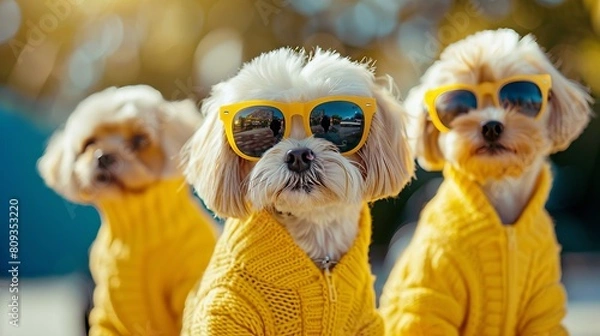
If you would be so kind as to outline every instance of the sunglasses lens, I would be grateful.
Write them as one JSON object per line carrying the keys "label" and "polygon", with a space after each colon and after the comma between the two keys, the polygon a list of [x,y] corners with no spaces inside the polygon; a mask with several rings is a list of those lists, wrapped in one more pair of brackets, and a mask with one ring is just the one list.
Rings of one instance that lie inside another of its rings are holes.
{"label": "sunglasses lens", "polygon": [[243,109],[236,113],[233,120],[233,134],[234,140],[239,150],[246,155],[253,157],[261,157],[263,153],[276,144],[281,140],[285,130],[285,125],[283,113],[279,109],[268,106],[254,106]]}
{"label": "sunglasses lens", "polygon": [[441,94],[436,98],[435,103],[436,110],[442,124],[449,128],[450,128],[450,123],[459,115],[468,113],[471,110],[477,108],[477,98],[473,92],[466,90],[453,90]]}
{"label": "sunglasses lens", "polygon": [[339,148],[340,152],[347,152],[357,147],[361,140],[365,131],[365,117],[363,111],[360,106],[352,102],[344,101],[332,101],[318,105],[311,111],[310,118],[310,124],[313,135],[317,138],[323,138],[333,143]]}
{"label": "sunglasses lens", "polygon": [[518,81],[510,83],[503,86],[500,91],[499,96],[502,106],[507,107],[514,107],[521,113],[530,117],[535,117],[540,112],[543,98],[540,88],[534,83],[526,81]]}

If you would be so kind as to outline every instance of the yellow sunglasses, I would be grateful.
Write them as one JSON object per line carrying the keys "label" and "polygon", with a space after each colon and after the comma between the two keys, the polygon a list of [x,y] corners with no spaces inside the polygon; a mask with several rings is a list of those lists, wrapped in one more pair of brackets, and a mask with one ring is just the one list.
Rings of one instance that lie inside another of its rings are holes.
{"label": "yellow sunglasses", "polygon": [[366,141],[373,116],[376,110],[376,102],[374,98],[358,96],[331,96],[305,102],[294,102],[288,103],[275,101],[259,100],[245,101],[220,107],[220,118],[224,124],[228,141],[231,147],[240,157],[252,161],[257,161],[268,150],[284,138],[289,137],[291,130],[291,120],[294,115],[300,115],[303,119],[306,133],[317,138],[322,138],[331,142],[337,146],[340,152],[345,155],[351,155],[360,149]]}
{"label": "yellow sunglasses", "polygon": [[540,117],[545,110],[547,104],[549,91],[551,87],[551,76],[547,73],[537,75],[522,75],[510,77],[496,82],[485,82],[478,85],[458,84],[452,84],[429,90],[425,94],[424,101],[430,117],[436,128],[441,132],[448,132],[451,128],[451,122],[458,116],[480,107],[485,95],[490,95],[495,106],[515,107],[517,112],[536,119]]}

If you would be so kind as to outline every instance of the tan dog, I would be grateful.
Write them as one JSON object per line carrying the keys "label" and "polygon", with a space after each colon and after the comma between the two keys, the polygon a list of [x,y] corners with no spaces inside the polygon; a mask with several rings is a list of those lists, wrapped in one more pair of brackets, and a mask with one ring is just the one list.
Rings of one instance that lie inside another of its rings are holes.
{"label": "tan dog", "polygon": [[100,212],[102,224],[91,250],[90,268],[96,284],[94,295],[94,308],[90,316],[91,335],[178,335],[185,297],[192,286],[200,278],[212,252],[216,238],[214,224],[209,215],[198,206],[178,169],[180,148],[200,125],[203,119],[192,101],[166,102],[159,92],[148,86],[138,85],[119,88],[112,87],[88,97],[79,104],[68,120],[64,129],[56,132],[37,166],[46,183],[58,193],[71,201],[94,205]]}
{"label": "tan dog", "polygon": [[583,131],[590,117],[590,96],[580,85],[565,78],[548,59],[532,36],[521,37],[511,29],[479,32],[449,46],[423,76],[419,85],[411,90],[406,101],[407,110],[412,117],[408,132],[420,164],[427,170],[443,170],[445,179],[433,200],[423,209],[415,235],[393,270],[385,287],[380,307],[390,335],[565,335],[561,322],[565,314],[566,294],[560,280],[559,250],[551,219],[544,208],[551,185],[551,173],[547,161],[550,154],[565,149]]}

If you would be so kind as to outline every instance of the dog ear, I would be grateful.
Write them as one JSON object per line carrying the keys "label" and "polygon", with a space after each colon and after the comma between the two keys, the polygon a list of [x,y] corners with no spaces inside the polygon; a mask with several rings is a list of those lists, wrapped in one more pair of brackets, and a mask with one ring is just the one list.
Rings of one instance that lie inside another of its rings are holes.
{"label": "dog ear", "polygon": [[377,110],[373,117],[367,141],[364,147],[358,152],[364,164],[366,188],[366,199],[374,200],[397,195],[414,175],[414,159],[406,138],[404,114],[403,107],[393,94],[392,89],[376,84],[373,90],[374,97],[377,102]]}
{"label": "dog ear", "polygon": [[550,138],[552,141],[552,152],[555,153],[566,149],[583,131],[589,122],[592,112],[590,105],[593,100],[586,89],[578,83],[570,80],[565,77],[553,67],[551,67],[552,87],[549,94],[549,106],[548,129]]}
{"label": "dog ear", "polygon": [[181,150],[184,145],[201,125],[204,119],[193,100],[187,99],[182,101],[164,102],[160,108],[159,117],[159,128],[161,133],[162,145],[167,157],[171,163],[170,168],[165,169],[166,173],[175,172],[181,160],[180,154]]}
{"label": "dog ear", "polygon": [[558,152],[567,148],[583,131],[587,125],[592,114],[591,105],[593,99],[586,88],[578,83],[567,78],[557,69],[533,39],[530,35],[523,38],[523,43],[531,42],[535,49],[530,55],[530,60],[541,72],[550,74],[552,79],[552,87],[549,93],[548,112],[548,128],[549,136],[552,142],[552,153]]}
{"label": "dog ear", "polygon": [[72,178],[72,174],[74,158],[65,144],[65,134],[63,129],[55,132],[49,141],[46,149],[44,153],[37,162],[37,170],[47,186],[71,201],[79,202],[73,183]]}
{"label": "dog ear", "polygon": [[247,173],[247,162],[234,153],[227,141],[224,128],[218,116],[220,104],[217,102],[215,90],[213,87],[213,95],[205,100],[202,107],[202,114],[206,117],[204,122],[182,149],[182,162],[183,170],[188,182],[192,184],[209,209],[213,211],[218,216],[224,218],[228,217],[241,218],[247,217],[250,212],[246,199],[246,185],[243,181]]}
{"label": "dog ear", "polygon": [[557,71],[552,77],[552,88],[549,94],[550,115],[548,121],[548,131],[553,144],[552,151],[553,153],[565,150],[583,131],[589,122],[592,112],[590,104],[593,100],[586,89],[579,84],[566,78]]}
{"label": "dog ear", "polygon": [[61,184],[61,163],[65,146],[63,145],[64,141],[64,131],[58,130],[50,139],[46,149],[42,157],[37,162],[37,169],[45,183],[50,187],[56,190]]}
{"label": "dog ear", "polygon": [[430,171],[442,170],[445,162],[438,143],[439,136],[439,132],[427,117],[428,115],[424,105],[424,88],[420,85],[410,90],[404,104],[407,112],[407,132],[410,145],[419,164],[424,169]]}
{"label": "dog ear", "polygon": [[421,124],[422,133],[417,141],[417,147],[416,151],[419,165],[424,169],[428,171],[439,171],[443,169],[445,162],[443,155],[439,147],[438,141],[440,133],[438,129],[434,126],[432,122],[427,119],[423,113]]}

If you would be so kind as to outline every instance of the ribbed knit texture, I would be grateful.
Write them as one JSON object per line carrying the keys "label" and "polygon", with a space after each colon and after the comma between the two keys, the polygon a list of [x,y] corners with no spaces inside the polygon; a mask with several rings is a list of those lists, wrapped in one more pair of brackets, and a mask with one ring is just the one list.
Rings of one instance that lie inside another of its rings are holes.
{"label": "ribbed knit texture", "polygon": [[195,295],[191,294],[187,304],[182,335],[344,335],[384,335],[383,322],[376,310],[373,284],[374,280],[368,264],[368,250],[371,237],[371,221],[369,207],[365,205],[361,214],[359,233],[353,245],[329,274],[319,269],[301,248],[297,246],[285,228],[266,212],[256,213],[246,220],[229,220],[215,250],[215,254],[205,274],[199,290]]}
{"label": "ribbed knit texture", "polygon": [[481,336],[490,335],[567,335],[566,330],[560,325],[566,310],[566,294],[560,280],[559,246],[556,239],[551,219],[544,208],[551,185],[551,170],[545,165],[540,175],[534,193],[519,219],[512,225],[503,225],[494,209],[479,186],[449,166],[444,169],[445,179],[435,197],[423,210],[415,235],[393,270],[384,288],[380,307],[388,335],[467,335]]}
{"label": "ribbed knit texture", "polygon": [[180,334],[182,314],[186,297],[190,290],[200,279],[209,261],[216,242],[217,231],[212,218],[196,203],[183,179],[174,179],[158,183],[139,194],[125,196],[101,203],[99,207],[102,223],[90,254],[90,267],[96,286],[94,293],[94,307],[90,316],[91,336],[129,335],[138,336],[167,336]]}

